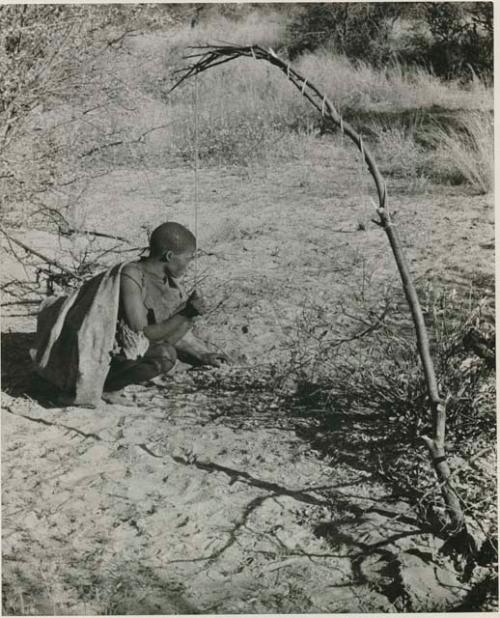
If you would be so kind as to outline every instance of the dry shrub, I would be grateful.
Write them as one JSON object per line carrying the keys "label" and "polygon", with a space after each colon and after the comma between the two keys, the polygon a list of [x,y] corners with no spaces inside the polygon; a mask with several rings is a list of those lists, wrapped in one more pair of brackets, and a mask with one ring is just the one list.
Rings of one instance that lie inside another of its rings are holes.
{"label": "dry shrub", "polygon": [[[383,482],[392,492],[392,498],[412,505],[423,529],[443,535],[442,518],[444,506],[433,468],[421,436],[432,432],[427,392],[411,321],[401,292],[393,292],[392,297],[375,304],[346,309],[312,304],[305,308],[298,321],[290,360],[270,365],[263,363],[253,367],[228,368],[209,375],[202,374],[196,387],[214,389],[214,394],[231,391],[231,400],[217,401],[217,413],[239,422],[259,416],[259,422],[286,425],[286,418],[303,438],[311,441],[312,448],[326,456],[332,467],[347,465],[369,474],[373,480]],[[431,338],[432,350],[441,391],[447,395],[447,448],[452,477],[461,498],[468,525],[479,543],[475,563],[489,569],[496,560],[497,548],[495,437],[494,310],[491,299],[478,296],[463,300],[453,292],[429,285],[419,291]]]}
{"label": "dry shrub", "polygon": [[[324,438],[314,445],[341,463],[346,454],[360,467],[392,485],[394,494],[411,502],[426,525],[433,523],[443,506],[433,469],[420,436],[432,433],[426,385],[416,347],[414,332],[403,299],[400,311],[393,300],[383,320],[376,320],[374,311],[369,310],[363,322],[375,325],[366,335],[343,345],[333,341],[322,308],[317,308],[316,316],[308,312],[300,326],[305,335],[293,358],[297,388],[288,405],[300,415],[319,423]],[[479,540],[496,548],[496,499],[495,432],[496,420],[494,365],[495,353],[494,309],[490,299],[474,298],[471,307],[454,293],[429,286],[420,295],[428,326],[440,390],[447,398],[447,445],[450,463],[469,523],[479,530]],[[312,339],[313,332],[319,332],[320,336]]]}

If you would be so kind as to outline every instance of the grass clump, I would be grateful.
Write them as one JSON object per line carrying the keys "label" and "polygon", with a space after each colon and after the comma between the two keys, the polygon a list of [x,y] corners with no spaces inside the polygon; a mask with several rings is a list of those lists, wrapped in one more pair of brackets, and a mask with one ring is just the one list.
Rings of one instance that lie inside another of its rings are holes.
{"label": "grass clump", "polygon": [[493,190],[494,182],[494,162],[493,119],[491,114],[471,111],[447,116],[438,121],[428,116],[422,116],[422,122],[380,125],[375,131],[376,151],[383,172],[393,177],[412,181],[423,178],[439,183],[470,186],[475,193],[486,194]]}
{"label": "grass clump", "polygon": [[390,126],[382,129],[378,132],[376,140],[376,146],[377,158],[380,162],[381,171],[391,176],[408,180],[415,180],[421,176],[429,156],[428,152],[417,140],[416,132],[410,128],[402,126]]}
{"label": "grass clump", "polygon": [[494,129],[492,116],[488,114],[481,114],[477,112],[461,113],[458,118],[455,127],[451,126],[446,127],[438,126],[426,135],[426,140],[432,150],[428,171],[429,175],[439,181],[445,181],[455,184],[468,183],[478,194],[485,194],[491,191],[494,185],[494,146],[493,139]]}

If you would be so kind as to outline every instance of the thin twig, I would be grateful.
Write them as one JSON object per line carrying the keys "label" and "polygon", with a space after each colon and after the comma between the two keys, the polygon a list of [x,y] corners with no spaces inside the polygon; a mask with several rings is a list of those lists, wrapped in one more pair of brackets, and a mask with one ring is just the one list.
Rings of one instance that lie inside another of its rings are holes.
{"label": "thin twig", "polygon": [[80,280],[84,279],[70,270],[55,260],[51,259],[37,251],[28,246],[20,241],[14,238],[10,235],[0,226],[0,232],[11,242],[19,246],[24,250],[29,253],[41,259],[45,262],[57,268],[71,277]]}

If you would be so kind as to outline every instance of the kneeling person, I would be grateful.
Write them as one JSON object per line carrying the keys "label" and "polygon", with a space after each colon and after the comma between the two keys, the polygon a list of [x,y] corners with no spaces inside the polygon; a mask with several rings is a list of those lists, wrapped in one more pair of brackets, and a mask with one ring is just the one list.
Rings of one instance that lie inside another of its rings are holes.
{"label": "kneeling person", "polygon": [[192,364],[218,366],[228,358],[223,354],[211,352],[190,333],[194,318],[204,313],[206,309],[202,297],[195,291],[186,299],[178,282],[194,257],[196,249],[196,239],[188,229],[178,223],[168,222],[155,229],[151,236],[149,257],[125,265],[121,272],[118,323],[110,370],[105,386],[106,390],[118,390],[129,384],[140,383],[169,372],[175,364],[177,357]]}
{"label": "kneeling person", "polygon": [[194,256],[196,245],[194,236],[180,224],[168,222],[155,229],[151,237],[149,257],[127,264],[118,264],[87,281],[70,295],[47,298],[42,305],[37,319],[37,335],[34,347],[30,352],[36,372],[69,396],[74,405],[97,405],[104,390],[116,391],[129,384],[140,383],[171,370],[177,357],[195,365],[218,365],[227,359],[224,354],[212,353],[190,333],[195,317],[206,312],[203,300],[196,291],[186,298],[177,282]]}

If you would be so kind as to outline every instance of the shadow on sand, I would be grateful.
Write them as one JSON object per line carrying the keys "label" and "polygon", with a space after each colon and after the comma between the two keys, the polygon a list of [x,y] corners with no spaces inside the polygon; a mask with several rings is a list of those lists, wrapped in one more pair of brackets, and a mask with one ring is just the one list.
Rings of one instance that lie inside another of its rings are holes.
{"label": "shadow on sand", "polygon": [[[380,410],[358,409],[355,401],[346,409],[345,402],[322,401],[312,386],[303,392],[297,392],[280,402],[279,409],[266,405],[266,392],[260,394],[251,389],[232,388],[229,405],[215,389],[213,399],[221,408],[213,416],[235,430],[253,427],[287,430],[299,437],[321,458],[325,458],[332,470],[332,485],[300,490],[275,485],[251,476],[244,470],[234,470],[212,462],[195,461],[190,464],[208,471],[225,472],[232,482],[236,480],[268,491],[248,507],[223,550],[227,549],[245,524],[250,512],[268,498],[287,494],[298,501],[328,508],[319,521],[308,521],[316,536],[325,539],[331,549],[331,557],[350,558],[354,583],[375,585],[402,611],[420,611],[417,599],[412,597],[401,578],[401,572],[413,562],[423,569],[428,569],[433,594],[440,595],[439,580],[431,575],[441,562],[454,563],[453,573],[469,592],[460,602],[461,611],[481,611],[489,598],[496,600],[496,577],[490,577],[478,586],[469,582],[476,566],[492,566],[492,559],[482,555],[488,548],[492,557],[496,556],[496,538],[488,541],[491,547],[476,548],[467,544],[468,551],[457,551],[460,539],[451,537],[429,507],[424,504],[414,477],[417,467],[411,458],[409,445],[415,445],[417,437],[412,426],[403,424],[395,416]],[[341,483],[346,469],[350,478],[358,478],[354,483]],[[202,561],[218,556],[204,556]],[[442,607],[437,597],[436,608]]]}
{"label": "shadow on sand", "polygon": [[60,392],[55,386],[44,380],[35,373],[29,351],[35,340],[35,333],[17,332],[8,332],[1,335],[1,369],[2,391],[14,397],[28,397],[36,401],[45,408],[59,407],[56,402]]}

